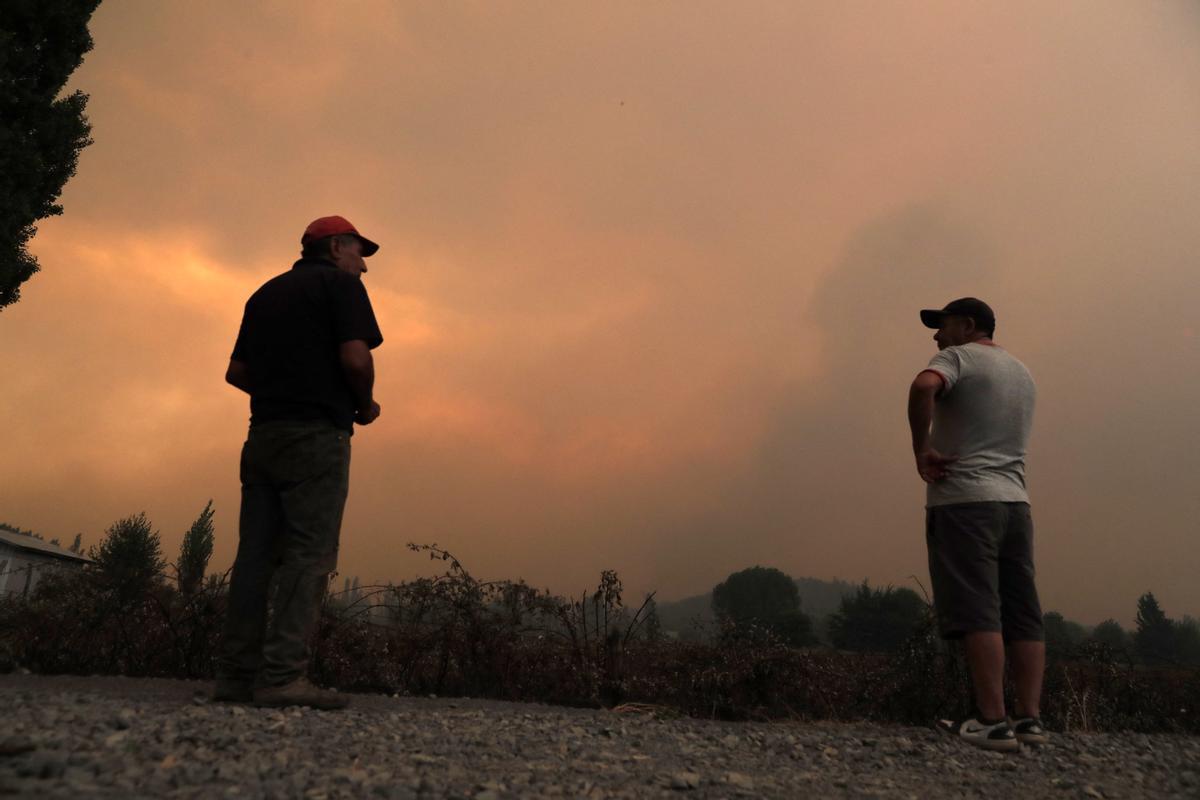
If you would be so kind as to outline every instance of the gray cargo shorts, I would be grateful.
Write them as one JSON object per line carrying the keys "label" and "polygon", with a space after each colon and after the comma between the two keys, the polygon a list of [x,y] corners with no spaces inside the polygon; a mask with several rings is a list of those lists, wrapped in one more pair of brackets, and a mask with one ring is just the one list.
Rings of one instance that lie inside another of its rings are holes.
{"label": "gray cargo shorts", "polygon": [[941,634],[949,639],[975,632],[1001,632],[1005,641],[1040,641],[1044,639],[1042,615],[1034,580],[1032,517],[1029,504],[1022,502],[975,502],[961,504],[934,506],[927,509],[926,530],[930,574]]}

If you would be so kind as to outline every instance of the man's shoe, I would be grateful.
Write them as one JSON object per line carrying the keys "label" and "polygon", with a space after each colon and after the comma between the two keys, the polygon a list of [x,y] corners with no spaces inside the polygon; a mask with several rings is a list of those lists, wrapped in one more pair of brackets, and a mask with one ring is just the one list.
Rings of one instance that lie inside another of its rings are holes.
{"label": "man's shoe", "polygon": [[979,748],[996,751],[1011,752],[1018,751],[1021,745],[1007,719],[992,723],[986,723],[975,717],[971,717],[960,721],[940,720],[935,724],[938,730],[961,739]]}
{"label": "man's shoe", "polygon": [[1049,736],[1039,717],[1025,717],[1010,720],[1014,733],[1020,743],[1032,745],[1043,745],[1048,743]]}
{"label": "man's shoe", "polygon": [[253,682],[233,679],[217,679],[211,698],[211,702],[246,703],[253,702],[254,698]]}
{"label": "man's shoe", "polygon": [[261,707],[276,708],[292,706],[305,706],[322,710],[334,710],[346,708],[349,704],[349,698],[343,695],[316,687],[306,678],[302,677],[280,686],[262,687],[254,691],[254,703]]}

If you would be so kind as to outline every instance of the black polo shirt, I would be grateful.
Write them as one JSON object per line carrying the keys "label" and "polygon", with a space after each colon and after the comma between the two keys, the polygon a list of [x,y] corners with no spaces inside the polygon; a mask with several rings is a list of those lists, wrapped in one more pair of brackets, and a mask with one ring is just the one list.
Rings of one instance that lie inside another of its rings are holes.
{"label": "black polo shirt", "polygon": [[352,433],[356,402],[341,366],[339,351],[342,342],[360,339],[373,349],[383,341],[367,292],[361,280],[323,259],[301,259],[288,271],[266,282],[248,299],[232,357],[248,366],[251,401],[251,426],[268,421],[299,420],[326,420]]}

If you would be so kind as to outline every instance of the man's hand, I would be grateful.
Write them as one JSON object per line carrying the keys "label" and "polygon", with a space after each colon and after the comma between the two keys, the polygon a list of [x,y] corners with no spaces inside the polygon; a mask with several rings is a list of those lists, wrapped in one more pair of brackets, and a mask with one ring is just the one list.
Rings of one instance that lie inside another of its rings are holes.
{"label": "man's hand", "polygon": [[360,425],[368,425],[380,415],[380,406],[373,399],[374,368],[372,356],[368,344],[365,340],[350,340],[340,344],[339,357],[344,375],[354,397],[357,408],[355,414],[354,421]]}
{"label": "man's hand", "polygon": [[948,467],[958,460],[958,456],[946,456],[931,448],[915,452],[917,470],[921,478],[929,484],[944,479],[949,472]]}
{"label": "man's hand", "polygon": [[381,412],[381,408],[378,402],[372,401],[370,408],[366,411],[359,409],[355,415],[354,422],[360,425],[369,425],[379,417]]}

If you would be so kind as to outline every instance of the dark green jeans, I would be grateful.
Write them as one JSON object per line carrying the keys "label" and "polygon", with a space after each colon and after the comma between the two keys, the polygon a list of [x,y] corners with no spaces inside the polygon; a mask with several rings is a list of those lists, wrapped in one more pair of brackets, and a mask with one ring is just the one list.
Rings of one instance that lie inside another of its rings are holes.
{"label": "dark green jeans", "polygon": [[[341,521],[348,490],[351,434],[326,423],[271,422],[252,426],[241,454],[242,497],[238,551],[233,569],[224,639],[217,667],[217,678],[278,685],[306,675],[311,644],[330,574],[336,567]],[[273,598],[268,596],[274,578]]]}

